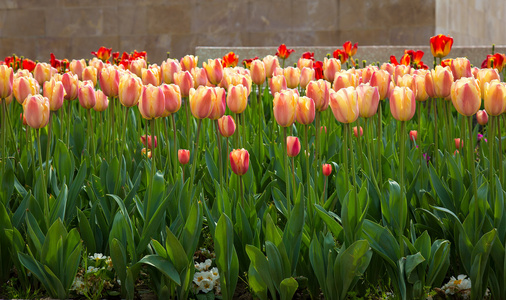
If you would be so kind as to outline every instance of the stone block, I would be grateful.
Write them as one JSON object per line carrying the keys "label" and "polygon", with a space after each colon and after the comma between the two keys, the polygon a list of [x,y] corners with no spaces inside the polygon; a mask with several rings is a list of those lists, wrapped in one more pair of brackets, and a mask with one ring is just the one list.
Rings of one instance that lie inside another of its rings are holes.
{"label": "stone block", "polygon": [[112,48],[112,51],[115,52],[122,51],[119,47],[119,36],[115,35],[108,36],[107,34],[103,36],[91,37],[83,37],[77,36],[70,38],[71,46],[70,53],[68,58],[71,59],[89,58],[90,59],[94,57],[91,53],[92,51],[96,51],[103,46],[108,48]]}
{"label": "stone block", "polygon": [[109,8],[64,8],[60,7],[60,8],[45,11],[47,22],[46,24],[47,36],[54,37],[72,37],[77,35],[84,36],[98,36],[104,34],[106,34],[103,29],[104,19],[104,12]]}
{"label": "stone block", "polygon": [[147,7],[147,33],[151,35],[160,34],[167,34],[188,32],[191,22],[191,7],[181,4],[168,5],[155,5]]}
{"label": "stone block", "polygon": [[7,37],[27,37],[44,36],[46,33],[46,18],[44,10],[38,9],[25,10],[23,9],[16,9],[14,10],[4,10],[0,11],[0,36]]}
{"label": "stone block", "polygon": [[118,34],[121,36],[142,35],[148,33],[148,21],[147,6],[118,6],[117,11],[119,16],[118,21]]}

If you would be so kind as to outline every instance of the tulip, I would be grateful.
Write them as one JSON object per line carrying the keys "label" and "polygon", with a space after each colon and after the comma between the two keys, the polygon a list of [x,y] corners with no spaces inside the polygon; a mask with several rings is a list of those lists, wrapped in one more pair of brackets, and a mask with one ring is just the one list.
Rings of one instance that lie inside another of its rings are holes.
{"label": "tulip", "polygon": [[107,97],[101,90],[97,90],[96,92],[95,90],[96,103],[94,107],[93,108],[95,111],[100,112],[105,111],[105,109],[107,109],[109,102],[108,98]]}
{"label": "tulip", "polygon": [[343,88],[346,88],[351,86],[356,87],[357,83],[358,80],[356,75],[350,72],[343,71],[341,72],[336,72],[334,77],[333,86],[334,91],[338,91]]}
{"label": "tulip", "polygon": [[165,100],[165,111],[171,114],[175,113],[180,110],[181,104],[181,94],[179,86],[174,84],[162,84],[161,88],[164,94]]}
{"label": "tulip", "polygon": [[425,101],[427,100],[429,96],[426,90],[425,83],[425,76],[427,75],[423,75],[415,74],[414,76],[413,74],[414,84],[416,87],[414,90],[416,94],[415,95],[415,100],[418,101]]}
{"label": "tulip", "polygon": [[273,76],[282,75],[284,76],[284,68],[278,67],[276,68],[275,69],[273,73]]}
{"label": "tulip", "polygon": [[323,73],[324,77],[327,81],[332,82],[334,81],[335,73],[340,71],[341,69],[341,62],[337,59],[333,58],[329,58],[331,59],[325,57],[323,64]]}
{"label": "tulip", "polygon": [[188,97],[189,95],[190,89],[193,88],[194,84],[193,78],[190,72],[186,71],[182,71],[180,72],[174,73],[174,83],[180,87],[181,95],[183,97]]}
{"label": "tulip", "polygon": [[148,159],[151,159],[152,158],[152,154],[151,150],[147,150],[146,148],[142,148],[141,150],[141,154],[144,158],[145,155]]}
{"label": "tulip", "polygon": [[150,67],[146,69],[142,69],[142,82],[145,86],[146,85],[150,84],[154,86],[159,86],[161,81],[159,68],[155,65],[151,65]]}
{"label": "tulip", "polygon": [[490,83],[492,80],[496,80],[500,81],[500,77],[499,74],[496,69],[480,69],[477,74],[476,78],[478,81],[479,86],[481,91],[481,98],[483,99],[485,96],[485,85],[486,83]]}
{"label": "tulip", "polygon": [[309,82],[306,88],[306,96],[314,100],[315,104],[315,110],[319,112],[326,110],[329,104],[329,99],[330,83],[322,79],[318,80]]}
{"label": "tulip", "polygon": [[390,63],[383,63],[380,68],[380,70],[383,70],[387,72],[391,75],[393,75],[396,67],[394,64]]}
{"label": "tulip", "polygon": [[180,63],[182,71],[189,71],[198,65],[198,56],[188,55],[187,55],[182,58],[181,59]]}
{"label": "tulip", "polygon": [[88,63],[89,66],[92,66],[96,68],[99,75],[102,70],[104,66],[104,62],[99,59],[95,57],[96,58],[91,59]]}
{"label": "tulip", "polygon": [[409,65],[398,65],[394,67],[393,74],[392,73],[393,78],[401,77],[407,74],[410,74],[412,69]]}
{"label": "tulip", "polygon": [[492,116],[497,116],[505,112],[506,108],[506,86],[498,80],[494,79],[494,80],[485,83],[482,91],[484,102],[484,106],[487,113]]}
{"label": "tulip", "polygon": [[94,107],[96,103],[96,97],[93,83],[90,81],[85,81],[80,84],[80,86],[78,90],[78,94],[79,102],[82,107],[86,109],[90,109]]}
{"label": "tulip", "polygon": [[455,80],[458,79],[465,77],[472,77],[471,66],[470,62],[467,58],[461,57],[459,58],[453,59],[450,66]]}
{"label": "tulip", "polygon": [[313,65],[314,63],[312,59],[303,58],[299,58],[299,59],[297,63],[297,68],[302,71],[302,69],[306,67],[306,68],[313,69]]}
{"label": "tulip", "polygon": [[229,155],[231,166],[232,171],[236,174],[240,176],[244,175],[248,170],[249,166],[249,154],[247,150],[243,149],[234,149]]}
{"label": "tulip", "polygon": [[273,75],[275,69],[279,67],[280,67],[279,61],[277,57],[278,56],[267,55],[269,56],[264,57],[263,60],[265,66],[266,76],[267,78],[271,78]]}
{"label": "tulip", "polygon": [[300,142],[298,138],[293,136],[288,136],[286,141],[287,145],[287,155],[290,157],[294,157],[298,155],[301,149],[301,146]]}
{"label": "tulip", "polygon": [[120,73],[114,66],[109,66],[102,69],[99,74],[99,78],[100,86],[105,95],[109,97],[114,97],[118,96],[119,83],[120,79]]}
{"label": "tulip", "polygon": [[86,67],[86,61],[83,59],[79,59],[81,60],[72,60],[69,65],[69,69],[73,74],[77,75],[79,80],[83,80],[82,76],[84,68]]}
{"label": "tulip", "polygon": [[277,93],[278,93],[287,88],[287,84],[286,79],[283,75],[276,75],[269,79],[269,87],[272,95],[274,95]]}
{"label": "tulip", "polygon": [[97,83],[97,70],[95,67],[91,66],[88,66],[84,68],[82,74],[82,81],[91,80],[93,83],[95,87]]}
{"label": "tulip", "polygon": [[44,82],[49,81],[54,74],[57,73],[57,70],[47,63],[38,63],[35,67],[35,68],[33,72],[35,78],[39,84],[39,85],[43,85]]}
{"label": "tulip", "polygon": [[282,127],[288,127],[292,125],[296,117],[296,113],[297,105],[299,97],[297,93],[291,90],[285,90],[275,94],[273,102],[273,106],[274,116],[278,124]]}
{"label": "tulip", "polygon": [[99,48],[100,49],[96,52],[91,52],[91,54],[95,55],[97,58],[105,62],[106,61],[110,58],[111,54],[112,48],[107,48],[103,46]]}
{"label": "tulip", "polygon": [[330,106],[335,117],[339,122],[347,124],[354,122],[358,118],[359,114],[359,108],[357,90],[353,87],[347,87],[349,88],[344,88],[336,92],[330,92]]}
{"label": "tulip", "polygon": [[297,105],[296,114],[296,119],[300,124],[307,125],[311,124],[315,118],[315,104],[314,100],[306,96],[302,97],[299,97]]}
{"label": "tulip", "polygon": [[379,70],[376,66],[369,66],[363,69],[362,68],[362,73],[361,75],[362,79],[362,83],[367,83],[369,82],[371,78],[373,73]]}
{"label": "tulip", "polygon": [[284,75],[286,79],[287,85],[288,88],[292,89],[297,88],[300,82],[300,78],[301,74],[300,70],[297,68],[292,67],[288,67],[284,69]]}
{"label": "tulip", "polygon": [[45,127],[49,123],[50,109],[49,99],[40,95],[29,95],[23,103],[23,113],[27,123],[31,128],[37,129]]}
{"label": "tulip", "polygon": [[476,114],[476,118],[478,123],[483,126],[487,124],[488,122],[488,115],[486,111],[487,110],[479,110]]}
{"label": "tulip", "polygon": [[322,172],[324,176],[329,177],[332,172],[332,165],[330,164],[323,164],[322,167]]}
{"label": "tulip", "polygon": [[431,72],[426,74],[425,79],[425,85],[426,91],[429,96],[433,98],[439,97],[442,98],[446,98],[450,96],[451,92],[451,86],[453,82],[453,76],[451,71],[449,67],[444,67],[437,65],[435,70],[431,70]]}
{"label": "tulip", "polygon": [[291,54],[292,53],[296,51],[293,49],[288,49],[285,44],[282,44],[278,47],[276,55],[277,56],[284,60],[288,58]]}
{"label": "tulip", "polygon": [[204,62],[203,67],[207,73],[207,77],[210,83],[214,85],[218,84],[222,81],[223,77],[223,67],[219,59],[208,59],[208,63]]}
{"label": "tulip", "polygon": [[167,59],[166,61],[162,62],[161,68],[161,72],[162,82],[166,83],[167,84],[175,83],[174,78],[174,74],[181,71],[182,69],[180,64],[177,60],[171,59]]}
{"label": "tulip", "polygon": [[315,80],[315,70],[311,68],[305,67],[301,70],[300,82],[300,86],[304,89],[306,89],[306,88],[309,83],[310,82]]}
{"label": "tulip", "polygon": [[480,87],[478,85],[477,81],[473,78],[461,78],[453,83],[451,87],[451,98],[454,106],[459,113],[465,116],[473,116],[479,109],[481,105]]}
{"label": "tulip", "polygon": [[356,89],[358,98],[359,110],[359,115],[364,118],[369,118],[375,115],[377,111],[380,97],[379,92],[377,87],[370,86],[369,84],[360,84]]}
{"label": "tulip", "polygon": [[415,130],[411,130],[409,133],[410,140],[414,142],[415,141],[417,140],[417,131]]}
{"label": "tulip", "polygon": [[185,165],[189,163],[190,157],[190,151],[185,149],[179,149],[178,152],[178,160],[180,164]]}
{"label": "tulip", "polygon": [[225,115],[218,119],[218,125],[219,131],[222,136],[227,138],[233,135],[235,131],[236,127],[235,121],[232,117],[228,115]]}
{"label": "tulip", "polygon": [[246,108],[247,106],[248,96],[248,92],[246,88],[241,84],[234,86],[229,86],[228,92],[226,100],[229,108],[232,112],[239,114],[243,112]]}
{"label": "tulip", "polygon": [[207,76],[206,69],[196,67],[191,70],[191,74],[194,80],[194,88],[198,88],[198,86],[207,86],[209,82]]}
{"label": "tulip", "polygon": [[416,93],[416,84],[414,79],[412,75],[410,74],[404,74],[406,75],[396,77],[394,78],[395,80],[395,85],[401,87],[409,87],[412,91]]}
{"label": "tulip", "polygon": [[[358,138],[358,130],[357,126],[354,126],[353,129],[354,136]],[[363,136],[363,129],[360,125],[359,129],[360,127],[360,136]]]}
{"label": "tulip", "polygon": [[[146,139],[146,135],[144,135],[140,137],[140,139],[143,145],[149,149],[152,149],[152,139],[151,135],[148,135]],[[157,138],[155,135],[154,140],[154,146],[156,149],[157,145]]]}
{"label": "tulip", "polygon": [[440,34],[435,36],[431,37],[430,42],[431,51],[433,56],[441,58],[447,56],[449,53],[452,47],[453,42],[453,38],[451,37]]}
{"label": "tulip", "polygon": [[49,98],[48,99],[50,103],[50,110],[52,111],[56,111],[60,109],[63,104],[64,97],[66,92],[61,81],[56,81],[53,77],[50,81],[44,82],[43,91],[43,96],[47,98]]}
{"label": "tulip", "polygon": [[160,117],[164,113],[165,107],[165,101],[164,94],[161,88],[151,85],[143,86],[141,96],[138,103],[139,110],[144,119],[150,120]]}
{"label": "tulip", "polygon": [[463,148],[463,139],[457,138],[454,139],[456,149],[459,150]]}
{"label": "tulip", "polygon": [[128,107],[132,107],[137,105],[142,93],[142,89],[143,85],[139,77],[133,74],[126,73],[126,74],[122,76],[119,82],[118,91],[118,95],[119,99],[123,106]]}
{"label": "tulip", "polygon": [[224,89],[219,87],[214,87],[212,89],[214,96],[212,97],[213,105],[210,115],[207,117],[212,120],[217,120],[223,116],[225,112],[226,108],[226,94]]}
{"label": "tulip", "polygon": [[143,78],[143,70],[147,68],[147,62],[143,58],[139,58],[132,61],[131,62],[129,68],[130,71],[140,78]]}
{"label": "tulip", "polygon": [[265,65],[263,61],[259,60],[255,60],[251,62],[251,64],[250,69],[252,82],[258,85],[262,85],[265,82],[266,78],[266,74]]}
{"label": "tulip", "polygon": [[405,87],[395,87],[391,93],[390,98],[390,105],[391,113],[394,118],[399,121],[409,121],[413,117],[416,110],[416,103],[413,91],[409,88]]}
{"label": "tulip", "polygon": [[378,88],[378,91],[380,96],[380,100],[384,100],[390,93],[390,85],[391,79],[390,75],[387,71],[383,70],[379,70],[372,73],[371,78],[369,82],[371,86],[374,86]]}
{"label": "tulip", "polygon": [[18,103],[23,104],[24,100],[30,95],[34,95],[39,93],[39,87],[38,83],[34,78],[30,77],[18,77],[13,80],[12,89],[14,96],[18,102]]}
{"label": "tulip", "polygon": [[216,95],[210,87],[200,86],[196,89],[190,89],[189,102],[192,114],[195,118],[199,119],[203,119],[208,117],[211,113],[213,109],[213,105],[215,101],[212,99],[216,97]]}

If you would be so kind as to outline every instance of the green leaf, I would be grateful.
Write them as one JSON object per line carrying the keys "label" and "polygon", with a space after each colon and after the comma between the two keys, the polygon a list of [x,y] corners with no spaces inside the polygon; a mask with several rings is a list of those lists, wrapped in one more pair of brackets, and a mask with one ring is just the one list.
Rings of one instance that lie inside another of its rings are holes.
{"label": "green leaf", "polygon": [[451,193],[444,184],[440,177],[436,172],[436,171],[432,165],[431,164],[429,171],[431,182],[431,184],[436,192],[437,195],[441,201],[444,207],[448,209],[452,212],[456,210]]}
{"label": "green leaf", "polygon": [[171,280],[178,285],[181,285],[179,274],[170,260],[165,259],[158,255],[147,255],[142,258],[138,263],[149,265],[156,268]]}
{"label": "green leaf", "polygon": [[487,270],[487,263],[492,246],[497,235],[497,229],[492,229],[491,231],[483,235],[477,243],[473,250],[471,257],[472,257],[472,262],[470,276],[471,282],[473,282],[471,289],[471,299],[482,299],[485,293],[487,286],[488,278],[483,278]]}
{"label": "green leaf", "polygon": [[281,300],[288,300],[292,299],[296,291],[297,291],[298,285],[297,281],[292,277],[288,278],[285,278],[280,284],[280,294]]}
{"label": "green leaf", "polygon": [[82,238],[87,249],[88,253],[94,253],[96,252],[96,248],[95,237],[92,230],[87,217],[86,217],[82,211],[77,208],[77,214],[79,230],[80,230]]}
{"label": "green leaf", "polygon": [[411,255],[406,256],[406,261],[404,266],[405,270],[405,274],[408,281],[409,282],[413,284],[415,281],[411,279],[411,274],[415,269],[418,265],[422,264],[425,260],[425,259],[419,251],[418,253]]}
{"label": "green leaf", "polygon": [[341,250],[334,263],[333,267],[334,277],[336,288],[340,293],[340,299],[345,299],[349,289],[354,281],[356,282],[357,277],[362,275],[369,265],[372,255],[368,242],[364,240],[359,240],[350,245],[348,248]]}
{"label": "green leaf", "polygon": [[314,207],[317,209],[315,210],[318,215],[325,223],[336,239],[341,240],[341,234],[343,231],[343,227],[332,217],[329,214],[324,208],[316,204]]}

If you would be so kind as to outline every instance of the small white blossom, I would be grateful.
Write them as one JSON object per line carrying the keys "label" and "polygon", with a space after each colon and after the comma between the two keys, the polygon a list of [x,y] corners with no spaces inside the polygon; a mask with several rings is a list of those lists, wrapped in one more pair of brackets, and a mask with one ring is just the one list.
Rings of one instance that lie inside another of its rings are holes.
{"label": "small white blossom", "polygon": [[200,283],[200,284],[197,289],[197,292],[201,292],[200,291],[204,293],[208,293],[209,291],[213,290],[214,286],[214,282],[208,279],[203,279]]}
{"label": "small white blossom", "polygon": [[92,266],[89,266],[86,272],[87,273],[95,273],[99,271],[100,271],[100,269]]}
{"label": "small white blossom", "polygon": [[464,299],[466,299],[470,296],[471,284],[471,280],[466,277],[468,276],[464,275],[458,275],[457,279],[453,276],[451,277],[449,282],[444,285],[441,289],[448,295],[453,295],[456,293],[460,293]]}
{"label": "small white blossom", "polygon": [[105,256],[101,253],[95,253],[93,256],[89,256],[89,259],[97,261],[102,260],[107,258],[107,256]]}

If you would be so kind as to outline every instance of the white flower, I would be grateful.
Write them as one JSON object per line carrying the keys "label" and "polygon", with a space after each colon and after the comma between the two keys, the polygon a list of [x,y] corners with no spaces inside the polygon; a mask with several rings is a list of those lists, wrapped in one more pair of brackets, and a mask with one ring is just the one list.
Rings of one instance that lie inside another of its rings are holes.
{"label": "white flower", "polygon": [[207,293],[212,290],[213,290],[214,286],[214,282],[208,279],[203,279],[200,283],[200,284],[197,289],[197,293],[198,292],[202,291],[203,293]]}
{"label": "white flower", "polygon": [[71,289],[72,290],[76,291],[79,294],[83,295],[87,290],[87,288],[81,277],[77,276],[74,279]]}
{"label": "white flower", "polygon": [[210,259],[206,259],[204,263],[205,267],[205,270],[209,269],[209,268],[212,264],[212,260]]}
{"label": "white flower", "polygon": [[205,272],[195,272],[194,276],[193,281],[197,286],[200,286],[201,282],[204,280],[204,276],[203,273]]}
{"label": "white flower", "polygon": [[109,257],[106,258],[106,263],[107,269],[108,271],[112,271],[113,267],[113,263],[111,258]]}
{"label": "white flower", "polygon": [[89,259],[97,261],[101,260],[106,259],[106,255],[105,257],[102,253],[96,253],[92,256],[89,256]]}
{"label": "white flower", "polygon": [[99,271],[100,271],[100,269],[92,266],[89,266],[86,272],[87,273],[95,273]]}
{"label": "white flower", "polygon": [[[449,282],[447,283],[441,288],[446,294],[451,295],[461,291],[470,291],[471,287],[471,280],[466,277],[468,276],[460,274],[462,275],[458,275],[457,279],[453,276],[451,277]],[[465,293],[461,296],[466,297]]]}
{"label": "white flower", "polygon": [[210,272],[212,273],[212,279],[215,280],[220,278],[218,268],[214,267],[213,267]]}

